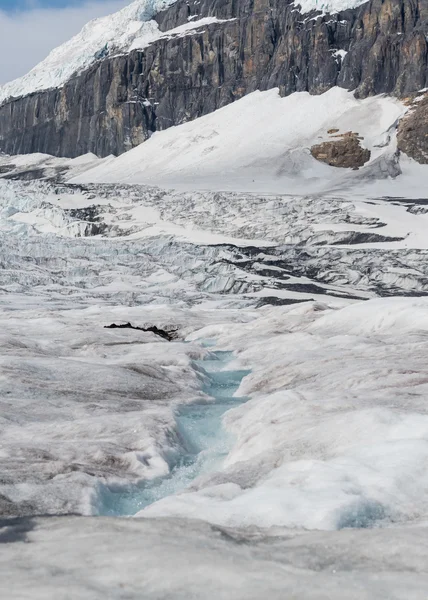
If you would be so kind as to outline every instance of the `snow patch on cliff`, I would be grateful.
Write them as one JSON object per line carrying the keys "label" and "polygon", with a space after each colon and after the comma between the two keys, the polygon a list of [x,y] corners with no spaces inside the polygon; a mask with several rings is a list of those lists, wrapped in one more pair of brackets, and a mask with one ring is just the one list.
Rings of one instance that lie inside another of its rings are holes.
{"label": "snow patch on cliff", "polygon": [[299,10],[303,14],[313,11],[319,11],[325,14],[334,14],[346,10],[356,8],[368,2],[368,0],[295,0],[294,4]]}
{"label": "snow patch on cliff", "polygon": [[136,37],[147,36],[154,36],[159,27],[152,19],[155,14],[172,4],[177,0],[137,0],[128,6],[117,12],[107,16],[95,19],[86,24],[78,34],[65,43],[55,49],[40,63],[24,76],[3,86],[0,90],[0,102],[10,97],[26,95],[33,92],[62,85],[77,71],[87,68],[98,58],[116,51],[128,49]]}

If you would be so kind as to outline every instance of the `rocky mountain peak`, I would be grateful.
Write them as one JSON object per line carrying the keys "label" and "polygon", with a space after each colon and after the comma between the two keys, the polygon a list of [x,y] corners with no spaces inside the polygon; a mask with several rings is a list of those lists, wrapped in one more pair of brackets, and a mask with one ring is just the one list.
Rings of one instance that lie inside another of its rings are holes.
{"label": "rocky mountain peak", "polygon": [[[73,157],[89,152],[102,156],[122,153],[148,139],[152,133],[196,118],[228,104],[253,91],[278,87],[283,96],[300,90],[319,95],[336,85],[352,91],[360,98],[383,93],[404,97],[428,86],[428,0],[302,0],[298,3],[286,0],[188,0],[149,2],[138,0],[124,10],[127,17],[125,30],[102,32],[85,56],[91,54],[89,63],[80,61],[79,66],[58,80],[33,90],[18,86],[6,95],[22,96],[5,100],[0,107],[0,149],[11,154],[37,152]],[[113,52],[119,38],[126,51]],[[141,20],[134,26],[136,9]],[[106,16],[108,27],[116,20]],[[36,77],[37,69],[26,77]],[[41,72],[47,73],[46,63]]]}

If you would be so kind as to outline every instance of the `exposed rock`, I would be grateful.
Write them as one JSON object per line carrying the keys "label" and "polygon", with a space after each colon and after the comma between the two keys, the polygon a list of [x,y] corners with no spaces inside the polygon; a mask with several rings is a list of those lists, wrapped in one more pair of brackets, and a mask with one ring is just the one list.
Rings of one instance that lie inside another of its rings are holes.
{"label": "exposed rock", "polygon": [[424,96],[413,104],[409,111],[400,122],[398,129],[398,133],[397,137],[399,150],[400,150],[421,164],[428,164],[428,92]]}
{"label": "exposed rock", "polygon": [[51,168],[35,168],[26,166],[28,167],[14,169],[10,172],[3,174],[0,170],[0,178],[8,180],[32,181],[34,180],[47,179],[58,180],[68,171],[68,167],[66,166]]}
{"label": "exposed rock", "polygon": [[364,165],[370,158],[371,154],[369,150],[362,147],[359,138],[356,133],[348,132],[342,135],[336,136],[333,139],[311,147],[311,153],[314,158],[331,166],[345,168],[358,168]]}
{"label": "exposed rock", "polygon": [[386,236],[374,233],[360,232],[345,232],[340,233],[338,237],[332,242],[331,246],[338,245],[345,245],[373,243],[383,243],[403,241],[405,238],[397,236]]}
{"label": "exposed rock", "polygon": [[[352,90],[360,97],[381,93],[406,96],[428,85],[428,0],[371,0],[357,9],[316,17],[316,13],[302,16],[289,0],[180,0],[156,17],[161,30],[166,31],[183,24],[191,17],[215,16],[228,22],[207,25],[187,36],[162,38],[144,50],[113,57],[103,57],[87,70],[75,76],[62,87],[7,101],[0,108],[0,149],[10,154],[38,152],[71,157],[90,152],[103,156],[122,153],[147,139],[153,131],[165,129],[211,112],[257,89],[264,90],[278,86],[283,96],[299,90],[319,94],[336,85]],[[337,57],[337,50],[344,50],[346,55]]]}
{"label": "exposed rock", "polygon": [[[266,306],[285,306],[302,303],[309,301],[306,299],[299,299],[283,298],[279,298],[275,296],[265,296],[257,303],[256,308],[260,308]],[[310,300],[313,301],[312,297]]]}
{"label": "exposed rock", "polygon": [[129,323],[117,324],[113,323],[113,324],[105,326],[105,328],[110,329],[117,329],[115,328],[128,329],[139,330],[145,332],[151,332],[160,337],[169,341],[173,341],[177,336],[177,328],[168,328],[168,332],[166,329],[161,329],[156,326],[152,326],[144,327],[134,326],[128,322]]}

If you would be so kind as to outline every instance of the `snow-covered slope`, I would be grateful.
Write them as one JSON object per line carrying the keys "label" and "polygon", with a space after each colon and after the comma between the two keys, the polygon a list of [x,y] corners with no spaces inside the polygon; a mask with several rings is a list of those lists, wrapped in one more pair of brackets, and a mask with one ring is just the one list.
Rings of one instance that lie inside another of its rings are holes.
{"label": "snow-covered slope", "polygon": [[46,89],[63,85],[73,74],[85,69],[98,59],[120,52],[127,52],[133,49],[142,49],[159,38],[177,35],[185,35],[197,28],[219,20],[213,17],[195,20],[166,32],[161,32],[153,18],[156,13],[175,3],[177,0],[136,0],[128,6],[113,14],[93,20],[83,27],[81,32],[65,43],[52,51],[47,58],[37,65],[26,75],[0,87],[0,102],[10,97],[15,97]]}
{"label": "snow-covered slope", "polygon": [[[394,126],[406,108],[396,99],[384,96],[356,100],[352,93],[340,88],[333,88],[323,95],[313,96],[303,91],[281,99],[277,89],[252,93],[236,102],[194,121],[156,133],[146,142],[119,157],[109,160],[72,181],[77,183],[98,182],[145,183],[218,189],[232,189],[271,192],[297,192],[319,191],[343,180],[360,178],[365,172],[370,179],[387,175],[388,161],[393,163],[394,145]],[[327,131],[337,129],[339,134],[353,131],[362,138],[362,145],[371,151],[371,160],[358,172],[347,169],[338,169],[319,162],[312,157],[309,150],[311,146],[331,138]]]}

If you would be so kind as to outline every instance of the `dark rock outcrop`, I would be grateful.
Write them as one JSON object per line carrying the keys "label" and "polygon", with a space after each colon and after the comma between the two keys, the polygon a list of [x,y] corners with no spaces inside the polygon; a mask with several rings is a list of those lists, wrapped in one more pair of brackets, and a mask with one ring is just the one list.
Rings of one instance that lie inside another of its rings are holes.
{"label": "dark rock outcrop", "polygon": [[[278,86],[283,96],[299,90],[319,94],[336,85],[352,90],[361,97],[384,92],[403,97],[428,85],[428,0],[371,0],[357,9],[326,16],[301,15],[289,0],[181,0],[156,17],[162,32],[178,26],[196,14],[199,18],[214,16],[227,21],[204,26],[184,37],[171,37],[158,40],[143,51],[133,51],[126,55],[102,58],[88,69],[70,79],[62,88],[48,90],[5,102],[0,108],[0,149],[10,154],[36,152],[72,157],[88,152],[103,156],[122,153],[148,138],[151,133],[199,117],[227,104],[257,89],[263,90]],[[336,50],[345,50],[343,57]]]}
{"label": "dark rock outcrop", "polygon": [[424,164],[428,164],[428,93],[412,105],[409,111],[401,121],[399,125],[397,137],[399,150],[403,152],[418,162]]}
{"label": "dark rock outcrop", "polygon": [[364,165],[370,158],[371,154],[369,150],[362,147],[358,135],[352,132],[348,132],[342,135],[335,135],[333,139],[311,147],[311,153],[314,158],[331,166],[343,168],[358,168]]}
{"label": "dark rock outcrop", "polygon": [[150,326],[144,327],[134,326],[128,322],[129,323],[117,324],[113,323],[113,324],[105,326],[104,328],[109,329],[130,329],[137,330],[145,332],[150,332],[168,341],[172,341],[177,338],[177,328],[161,329],[156,326]]}

